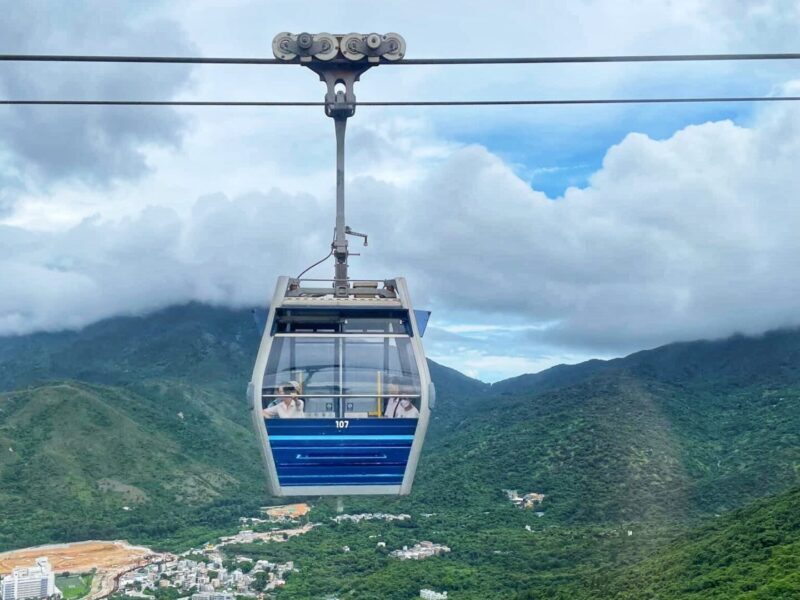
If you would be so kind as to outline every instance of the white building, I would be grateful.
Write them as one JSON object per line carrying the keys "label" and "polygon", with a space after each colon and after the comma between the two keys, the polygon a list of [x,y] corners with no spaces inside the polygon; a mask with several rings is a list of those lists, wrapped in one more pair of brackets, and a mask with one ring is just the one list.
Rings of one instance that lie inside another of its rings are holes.
{"label": "white building", "polygon": [[447,600],[448,596],[446,591],[441,593],[433,590],[427,589],[420,589],[420,598],[424,600]]}
{"label": "white building", "polygon": [[404,560],[411,559],[418,560],[447,553],[451,551],[449,547],[439,544],[435,544],[429,541],[422,541],[409,549],[406,545],[400,550],[396,550],[390,553],[391,556]]}
{"label": "white building", "polygon": [[203,592],[201,593],[196,593],[192,595],[192,600],[235,600],[234,594],[229,592]]}
{"label": "white building", "polygon": [[5,600],[19,600],[48,598],[62,595],[55,585],[55,576],[46,557],[36,558],[36,566],[25,568],[16,568],[0,582],[0,599]]}

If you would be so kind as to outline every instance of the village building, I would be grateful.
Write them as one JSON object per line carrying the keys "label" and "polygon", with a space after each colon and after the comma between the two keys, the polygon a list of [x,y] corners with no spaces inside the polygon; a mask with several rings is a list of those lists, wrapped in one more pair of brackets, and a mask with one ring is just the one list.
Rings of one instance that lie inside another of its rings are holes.
{"label": "village building", "polygon": [[438,544],[428,541],[422,541],[409,549],[406,545],[400,550],[396,550],[390,553],[391,556],[404,560],[418,560],[447,553],[451,551],[449,547],[444,545]]}

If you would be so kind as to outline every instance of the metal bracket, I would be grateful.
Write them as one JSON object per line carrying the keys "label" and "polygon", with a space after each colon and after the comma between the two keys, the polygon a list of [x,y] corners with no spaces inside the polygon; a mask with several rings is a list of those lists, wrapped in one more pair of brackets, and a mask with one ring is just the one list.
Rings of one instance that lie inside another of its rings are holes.
{"label": "metal bracket", "polygon": [[364,233],[357,232],[353,230],[348,226],[346,226],[345,231],[346,235],[351,235],[356,237],[360,237],[364,239],[363,245],[366,247],[368,244],[368,235]]}
{"label": "metal bracket", "polygon": [[389,33],[382,35],[376,33],[366,34],[351,33],[346,35],[322,33],[313,35],[308,33],[293,34],[284,31],[273,39],[273,52],[276,58],[289,62],[297,62],[315,72],[326,85],[325,106],[326,115],[334,119],[337,151],[337,169],[336,226],[332,250],[335,260],[334,290],[337,297],[347,297],[349,286],[347,258],[351,255],[348,249],[347,234],[363,237],[367,246],[367,236],[353,231],[345,225],[344,180],[345,137],[347,119],[354,115],[356,108],[355,83],[364,72],[383,61],[395,61],[403,58],[406,46],[405,41],[399,34]]}
{"label": "metal bracket", "polygon": [[353,86],[363,73],[374,65],[365,63],[340,63],[312,63],[304,65],[319,75],[321,81],[325,83],[327,87],[325,98],[325,111],[327,116],[336,119],[342,118],[346,119],[354,115],[356,107],[356,99]]}

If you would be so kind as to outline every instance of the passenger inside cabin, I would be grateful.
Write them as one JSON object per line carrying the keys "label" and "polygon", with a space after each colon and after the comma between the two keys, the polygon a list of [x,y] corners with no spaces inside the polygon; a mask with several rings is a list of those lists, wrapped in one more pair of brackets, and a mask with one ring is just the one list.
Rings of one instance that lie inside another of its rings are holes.
{"label": "passenger inside cabin", "polygon": [[304,402],[299,395],[301,391],[300,384],[296,381],[290,381],[277,387],[277,391],[278,397],[277,401],[262,411],[264,418],[302,418],[305,416],[304,411]]}
{"label": "passenger inside cabin", "polygon": [[390,377],[387,382],[387,398],[383,416],[390,418],[419,418],[419,411],[410,398],[401,397],[403,393],[402,380],[398,377]]}

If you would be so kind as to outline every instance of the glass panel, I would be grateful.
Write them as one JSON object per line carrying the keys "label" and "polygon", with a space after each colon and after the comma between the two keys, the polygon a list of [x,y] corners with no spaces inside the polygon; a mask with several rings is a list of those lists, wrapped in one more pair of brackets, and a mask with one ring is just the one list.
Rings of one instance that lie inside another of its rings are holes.
{"label": "glass panel", "polygon": [[[352,417],[384,416],[389,402],[396,403],[399,395],[420,395],[420,381],[410,339],[402,338],[355,337],[342,339],[344,363],[342,392],[346,395],[370,395],[364,398],[352,397],[344,397],[345,416]],[[402,416],[418,416],[418,399],[403,400],[403,409]],[[393,411],[397,416],[401,416],[398,411]]]}
{"label": "glass panel", "polygon": [[[302,416],[293,412],[290,416],[301,416],[316,418],[369,417],[417,417],[419,407],[420,379],[410,339],[406,337],[385,338],[374,336],[330,337],[281,337],[274,338],[267,364],[262,388],[263,408],[278,406],[281,385],[289,389],[295,381],[299,388],[304,410]],[[267,416],[286,417],[288,413],[274,408]]]}
{"label": "glass panel", "polygon": [[340,350],[337,338],[303,338],[275,337],[273,341],[265,373],[262,391],[264,409],[281,401],[274,397],[278,392],[279,387],[293,380],[299,384],[304,405],[304,416],[313,418],[336,417],[340,376],[339,362]]}
{"label": "glass panel", "polygon": [[390,391],[383,400],[383,405],[382,418],[418,418],[420,401],[419,398],[405,398],[392,396]]}

